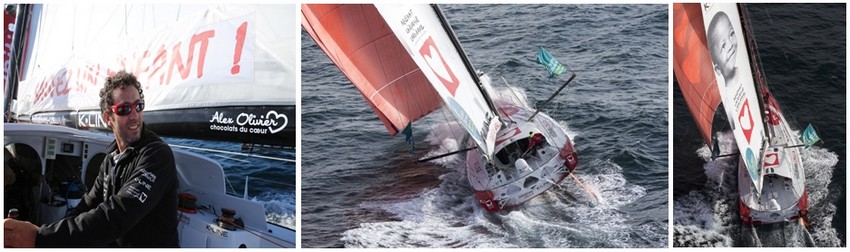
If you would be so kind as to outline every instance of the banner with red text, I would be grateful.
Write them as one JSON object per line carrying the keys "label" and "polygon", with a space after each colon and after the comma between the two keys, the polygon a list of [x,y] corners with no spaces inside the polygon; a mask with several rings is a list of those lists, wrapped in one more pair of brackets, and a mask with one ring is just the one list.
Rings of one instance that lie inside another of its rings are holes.
{"label": "banner with red text", "polygon": [[[18,98],[14,107],[16,116],[30,120],[86,128],[100,126],[102,118],[91,117],[99,113],[99,92],[106,78],[121,70],[132,73],[141,81],[146,108],[146,122],[159,121],[179,125],[185,117],[171,116],[166,120],[148,117],[159,112],[189,110],[201,112],[191,123],[205,122],[209,129],[238,129],[232,132],[264,136],[282,132],[284,125],[294,129],[294,113],[285,117],[282,109],[291,110],[295,104],[295,70],[294,5],[238,5],[216,6],[186,5],[99,5],[41,5],[33,15],[38,24],[31,33],[36,34],[23,66],[26,70],[19,87]],[[261,111],[246,112],[234,111],[223,114],[226,108],[277,108]],[[69,114],[87,114],[85,122]],[[229,132],[212,130],[213,133]],[[241,132],[238,127],[247,127]]]}

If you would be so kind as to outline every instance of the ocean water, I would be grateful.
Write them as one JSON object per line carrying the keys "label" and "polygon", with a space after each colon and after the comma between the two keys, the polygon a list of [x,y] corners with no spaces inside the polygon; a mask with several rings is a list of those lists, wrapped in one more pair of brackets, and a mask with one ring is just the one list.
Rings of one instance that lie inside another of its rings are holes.
{"label": "ocean water", "polygon": [[[220,163],[225,173],[225,184],[227,193],[238,197],[243,197],[246,179],[248,176],[248,198],[263,205],[265,209],[267,222],[292,229],[296,229],[296,169],[295,162],[282,161],[278,159],[295,160],[295,154],[294,150],[268,149],[255,149],[250,152],[242,151],[240,143],[166,137],[162,138],[171,145],[173,149],[180,149],[203,155]],[[211,149],[216,151],[201,150],[197,148]],[[262,158],[264,157],[271,157],[276,159]],[[225,151],[231,153],[223,153],[219,151]],[[186,146],[190,148],[184,148],[179,146]]]}
{"label": "ocean water", "polygon": [[[842,4],[751,4],[747,7],[769,89],[775,96],[784,114],[794,130],[800,131],[809,123],[813,124],[825,142],[803,153],[809,200],[808,230],[795,225],[766,225],[756,229],[758,239],[753,238],[752,230],[747,226],[741,225],[736,201],[737,195],[736,161],[724,160],[709,162],[709,149],[703,142],[684,103],[678,86],[674,86],[674,159],[673,163],[674,201],[674,227],[673,246],[805,246],[813,240],[815,246],[827,247],[846,246],[846,22],[846,6]],[[731,132],[720,132],[721,149],[735,149]]]}
{"label": "ocean water", "polygon": [[443,10],[474,66],[498,83],[503,79],[519,88],[532,105],[541,105],[567,78],[548,79],[545,70],[532,61],[540,47],[544,47],[578,74],[573,83],[543,110],[563,125],[575,142],[580,162],[575,175],[601,198],[597,201],[570,179],[511,211],[487,213],[479,206],[466,179],[461,154],[418,165],[415,160],[424,156],[457,148],[459,140],[452,134],[454,127],[440,110],[414,124],[415,155],[409,155],[404,137],[391,137],[363,98],[306,33],[302,31],[302,113],[301,236],[304,247],[667,247],[668,239],[668,5],[442,5]]}

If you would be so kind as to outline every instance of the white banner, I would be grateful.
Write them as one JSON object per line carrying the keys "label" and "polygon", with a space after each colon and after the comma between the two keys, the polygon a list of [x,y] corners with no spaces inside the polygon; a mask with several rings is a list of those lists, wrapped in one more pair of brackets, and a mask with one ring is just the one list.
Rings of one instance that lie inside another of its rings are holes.
{"label": "white banner", "polygon": [[[83,6],[46,5],[40,13],[32,52],[28,58],[30,71],[20,85],[18,114],[30,114],[41,111],[98,109],[99,93],[107,76],[121,70],[134,73],[142,84],[147,107],[152,110],[180,108],[254,104],[277,105],[294,103],[295,86],[294,59],[294,8],[290,5],[258,6],[193,6],[197,11],[191,12],[188,6],[183,14],[157,16],[157,11],[175,12],[180,6],[155,6],[149,11],[147,6],[118,6],[112,9],[116,15],[123,15],[123,20],[105,19],[111,13],[101,13],[92,22],[81,22],[91,16]],[[172,17],[178,21],[133,33],[134,25],[143,26],[152,20],[168,20]],[[61,47],[72,52],[62,52]],[[79,38],[89,36],[86,41]],[[67,36],[65,40],[57,39]]]}

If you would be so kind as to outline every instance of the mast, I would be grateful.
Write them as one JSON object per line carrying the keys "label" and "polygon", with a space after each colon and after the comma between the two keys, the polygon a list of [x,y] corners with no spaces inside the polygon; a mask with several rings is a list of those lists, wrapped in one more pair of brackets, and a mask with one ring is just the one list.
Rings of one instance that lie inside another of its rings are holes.
{"label": "mast", "polygon": [[[23,52],[23,45],[25,40],[24,36],[25,32],[29,25],[30,15],[30,5],[26,4],[17,4],[15,28],[11,50],[10,63],[8,76],[6,80],[8,84],[4,98],[4,113],[8,116],[11,109],[12,100],[17,99],[17,94],[20,69],[20,63]],[[10,120],[12,118],[6,118],[6,120]]]}
{"label": "mast", "polygon": [[463,62],[467,70],[472,77],[475,82],[477,87],[483,95],[492,113],[496,116],[501,118],[488,92],[484,88],[477,73],[468,58],[467,55],[463,49],[451,27],[448,23],[443,13],[437,4],[431,4],[444,30],[450,35],[449,37],[460,55]]}
{"label": "mast", "polygon": [[750,26],[748,13],[746,7],[742,4],[737,4],[738,10],[741,15],[742,28],[744,32],[745,41],[747,45],[748,52],[752,66],[751,66],[753,73],[754,83],[757,93],[758,103],[759,109],[762,113],[761,123],[763,124],[768,143],[766,147],[770,146],[772,142],[772,136],[770,128],[768,124],[769,117],[766,116],[765,111],[772,113],[765,108],[765,99],[764,95],[769,92],[767,90],[766,82],[760,62],[760,58],[757,50],[757,46]]}

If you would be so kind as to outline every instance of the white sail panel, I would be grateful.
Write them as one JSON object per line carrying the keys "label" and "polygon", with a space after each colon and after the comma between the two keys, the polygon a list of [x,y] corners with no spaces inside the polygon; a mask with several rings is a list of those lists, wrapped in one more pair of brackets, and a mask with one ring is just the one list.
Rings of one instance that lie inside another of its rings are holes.
{"label": "white sail panel", "polygon": [[702,4],[703,18],[706,29],[707,44],[713,62],[722,101],[741,155],[757,191],[761,192],[761,172],[760,165],[765,137],[764,129],[758,95],[754,83],[739,13],[736,4],[731,3],[727,4]]}
{"label": "white sail panel", "polygon": [[492,156],[495,138],[495,134],[501,126],[498,117],[491,109],[473,77],[464,64],[463,57],[453,43],[448,32],[444,29],[435,9],[428,5],[387,5],[377,4],[376,7],[395,34],[443,100],[446,106],[488,157]]}
{"label": "white sail panel", "polygon": [[135,73],[142,84],[148,110],[156,110],[254,104],[295,105],[294,32],[294,5],[247,6],[109,5],[44,5],[33,15],[38,15],[37,28],[31,32],[33,44],[25,57],[25,71],[20,83],[16,113],[20,115],[30,115],[38,112],[92,110],[98,109],[98,92],[107,76],[120,70]]}

